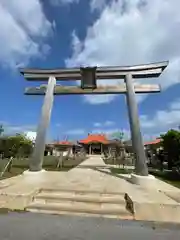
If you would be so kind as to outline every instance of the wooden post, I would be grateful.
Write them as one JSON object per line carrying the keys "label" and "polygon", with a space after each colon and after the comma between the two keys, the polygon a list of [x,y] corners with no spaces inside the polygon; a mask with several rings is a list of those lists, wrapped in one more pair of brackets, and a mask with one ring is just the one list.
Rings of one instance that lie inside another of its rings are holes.
{"label": "wooden post", "polygon": [[47,89],[42,110],[40,122],[37,130],[37,134],[35,143],[34,150],[32,157],[30,160],[30,171],[34,172],[43,170],[42,169],[43,161],[44,157],[44,153],[46,141],[46,135],[47,129],[49,125],[51,114],[52,109],[53,105],[54,93],[54,88],[56,84],[56,80],[53,76],[49,78]]}
{"label": "wooden post", "polygon": [[89,155],[93,154],[92,153],[91,143],[89,146]]}

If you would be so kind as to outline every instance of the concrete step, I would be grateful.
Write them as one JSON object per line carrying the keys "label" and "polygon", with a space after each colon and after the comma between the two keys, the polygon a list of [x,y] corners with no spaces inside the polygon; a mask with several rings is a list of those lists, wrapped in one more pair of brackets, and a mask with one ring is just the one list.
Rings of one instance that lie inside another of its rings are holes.
{"label": "concrete step", "polygon": [[108,192],[104,190],[104,191],[97,190],[81,189],[77,189],[69,188],[71,189],[64,188],[66,189],[57,187],[55,188],[44,188],[40,189],[40,193],[68,193],[85,194],[90,194],[88,195],[95,194],[102,194],[102,195],[104,194],[120,196],[124,196],[125,194],[124,192],[112,191],[108,191]]}
{"label": "concrete step", "polygon": [[76,189],[49,188],[45,188],[40,191],[36,196],[33,201],[26,209],[27,211],[36,212],[55,214],[66,214],[73,215],[71,214],[87,216],[91,215],[107,217],[111,217],[125,219],[133,219],[133,217],[125,208],[126,204],[124,198],[125,193],[121,192],[99,192],[98,190]]}
{"label": "concrete step", "polygon": [[45,192],[41,192],[35,197],[35,201],[46,203],[49,203],[63,201],[84,202],[89,203],[104,203],[121,204],[125,205],[124,195],[123,194],[117,195],[109,194],[95,193],[91,193],[73,192],[55,192],[49,193]]}
{"label": "concrete step", "polygon": [[92,203],[73,202],[69,201],[68,202],[48,203],[39,203],[35,201],[25,209],[28,211],[33,212],[47,213],[54,214],[72,214],[94,215],[98,216],[111,217],[113,216],[117,218],[128,219],[133,219],[133,216],[126,210],[124,205],[116,204],[102,203],[104,204]]}

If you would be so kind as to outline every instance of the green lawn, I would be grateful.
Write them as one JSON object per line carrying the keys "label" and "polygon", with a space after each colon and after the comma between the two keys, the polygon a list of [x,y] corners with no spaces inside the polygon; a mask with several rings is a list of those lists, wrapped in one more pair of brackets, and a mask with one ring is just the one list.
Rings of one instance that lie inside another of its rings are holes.
{"label": "green lawn", "polygon": [[[180,174],[177,172],[167,171],[151,170],[153,169],[149,170],[149,173],[153,175],[161,180],[170,184],[176,187],[180,188]],[[112,174],[131,174],[133,171],[133,169],[119,168],[110,168]]]}
{"label": "green lawn", "polygon": [[148,172],[161,180],[166,182],[176,187],[180,188],[180,173],[176,172],[170,171],[151,170]]}
{"label": "green lawn", "polygon": [[119,168],[110,168],[112,174],[131,174],[133,171],[133,169]]}
{"label": "green lawn", "polygon": [[180,188],[180,181],[171,181],[161,178],[159,178],[159,179],[164,181],[178,188]]}
{"label": "green lawn", "polygon": [[[64,162],[62,167],[57,169],[57,158],[50,156],[46,156],[48,157],[44,157],[43,168],[44,169],[48,171],[68,171],[73,168],[75,167],[85,160],[86,159],[81,157],[77,157],[76,159],[69,159],[65,161]],[[2,178],[0,180],[8,178],[22,174],[24,171],[29,169],[29,159],[13,159],[13,164],[10,172],[6,171]],[[4,159],[5,160],[0,160],[0,171],[1,173],[8,162],[8,160]]]}
{"label": "green lawn", "polygon": [[6,171],[2,178],[0,180],[2,180],[8,178],[14,177],[21,174],[26,170],[28,169],[26,168],[22,168],[12,167],[11,171],[9,172]]}
{"label": "green lawn", "polygon": [[[117,159],[115,160],[112,158],[103,158],[104,163],[107,165],[119,165],[119,163],[123,164],[122,163],[121,161]],[[127,166],[133,166],[134,165],[132,159],[128,158],[130,159],[126,159],[125,164]]]}

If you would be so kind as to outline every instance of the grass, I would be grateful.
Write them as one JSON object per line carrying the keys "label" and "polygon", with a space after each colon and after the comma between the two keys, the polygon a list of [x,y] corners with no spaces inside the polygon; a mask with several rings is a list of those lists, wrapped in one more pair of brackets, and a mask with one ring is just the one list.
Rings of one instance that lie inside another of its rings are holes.
{"label": "grass", "polygon": [[[73,168],[75,167],[85,160],[85,158],[79,157],[78,157],[75,159],[71,159],[65,160],[62,167],[57,169],[57,158],[56,158],[52,156],[46,156],[48,157],[44,157],[43,168],[44,169],[48,171],[68,171]],[[23,173],[24,171],[29,169],[29,159],[13,159],[13,164],[11,168],[10,172],[6,171],[3,176],[0,180],[13,177],[19,175]],[[1,173],[4,169],[4,168],[8,162],[8,159],[3,159],[5,160],[0,160],[0,171]]]}
{"label": "grass", "polygon": [[[150,169],[152,170],[149,170],[149,173],[153,175],[157,178],[161,180],[178,188],[180,188],[180,173],[171,171],[166,171],[154,170]],[[112,174],[131,174],[133,171],[133,169],[121,168],[110,168]]]}
{"label": "grass", "polygon": [[0,180],[1,180],[13,177],[20,175],[26,170],[28,169],[26,168],[22,168],[12,167],[11,171],[9,172],[6,171],[4,175],[2,176]]}
{"label": "grass", "polygon": [[[73,168],[75,167],[85,160],[85,159],[81,158],[71,159],[64,161],[63,167],[59,169],[56,168],[57,164],[57,160],[56,158],[51,156],[46,156],[48,157],[44,157],[43,168],[49,171],[68,171]],[[164,181],[176,187],[180,188],[180,174],[176,172],[168,171],[151,170],[148,171],[151,174],[163,181]],[[22,174],[25,170],[29,169],[29,159],[14,159],[13,161],[13,165],[10,172],[6,171],[1,180],[4,179],[16,176]],[[114,167],[110,168],[112,174],[130,174],[134,171],[132,169],[122,168],[112,168]],[[8,161],[7,159],[3,160],[0,160],[0,172],[2,172],[4,168]]]}
{"label": "grass", "polygon": [[[153,175],[159,179],[178,188],[180,188],[180,173],[172,171],[166,171],[168,170],[161,171],[156,169],[152,170],[154,169],[149,169],[149,173]],[[133,171],[133,169],[121,168],[110,168],[112,174],[131,174]]]}
{"label": "grass", "polygon": [[75,159],[69,159],[65,161],[64,160],[63,166],[59,169],[56,168],[57,162],[56,162],[55,166],[51,164],[52,165],[47,166],[49,165],[44,165],[44,169],[51,171],[69,171],[71,169],[75,167],[81,163],[86,159],[84,158],[77,158]]}
{"label": "grass", "polygon": [[172,171],[165,171],[155,170],[151,170],[148,172],[161,180],[170,184],[178,188],[180,188],[180,173]]}
{"label": "grass", "polygon": [[165,181],[166,183],[167,181],[167,183],[172,185],[178,188],[180,188],[180,181],[171,181],[161,178],[158,179]]}
{"label": "grass", "polygon": [[[122,162],[117,159],[114,160],[113,158],[103,158],[104,163],[107,165],[119,165],[119,161],[122,165]],[[130,166],[134,165],[132,160],[130,158],[126,160],[125,163],[126,166]]]}
{"label": "grass", "polygon": [[133,171],[133,169],[119,168],[110,168],[112,174],[131,174]]}

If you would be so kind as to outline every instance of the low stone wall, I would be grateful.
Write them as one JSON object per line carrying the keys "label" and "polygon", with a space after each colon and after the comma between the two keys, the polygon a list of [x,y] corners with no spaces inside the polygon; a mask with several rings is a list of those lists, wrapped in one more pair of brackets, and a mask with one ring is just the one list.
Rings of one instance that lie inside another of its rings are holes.
{"label": "low stone wall", "polygon": [[12,194],[1,194],[0,197],[0,213],[8,211],[24,211],[27,205],[28,205],[32,202],[34,198],[37,194],[40,191],[38,190],[37,190],[30,194],[22,194],[18,195]]}
{"label": "low stone wall", "polygon": [[135,220],[158,221],[161,222],[180,222],[180,204],[177,202],[169,200],[169,199],[165,194],[163,203],[161,200],[162,194],[161,192],[159,200],[157,191],[156,194],[154,191],[155,196],[154,197],[154,201],[150,199],[145,200],[144,195],[141,199],[141,196],[137,197],[138,196],[133,196],[133,194],[129,195],[127,192],[125,195],[126,207],[134,216]]}

